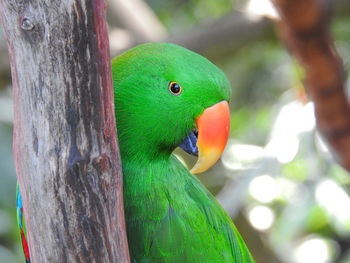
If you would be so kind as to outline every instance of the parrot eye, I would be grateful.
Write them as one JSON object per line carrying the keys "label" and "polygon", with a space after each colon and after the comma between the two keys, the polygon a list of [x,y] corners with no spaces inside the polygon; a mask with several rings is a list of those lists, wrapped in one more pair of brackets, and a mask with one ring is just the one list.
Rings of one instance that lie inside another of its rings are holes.
{"label": "parrot eye", "polygon": [[180,85],[176,82],[173,81],[169,82],[168,88],[170,93],[176,96],[180,95],[182,93],[182,89]]}

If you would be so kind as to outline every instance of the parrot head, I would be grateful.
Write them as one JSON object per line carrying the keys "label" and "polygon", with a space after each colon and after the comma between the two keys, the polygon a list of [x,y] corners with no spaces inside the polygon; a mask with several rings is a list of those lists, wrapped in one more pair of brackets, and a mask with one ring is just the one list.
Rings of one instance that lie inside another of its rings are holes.
{"label": "parrot head", "polygon": [[203,57],[182,47],[173,44],[159,43],[151,43],[137,46],[112,60],[112,68],[115,97],[115,110],[118,136],[122,160],[126,158],[141,162],[145,160],[149,162],[165,157],[169,157],[172,151],[178,146],[190,153],[198,156],[198,161],[191,170],[192,173],[199,173],[205,171],[217,161],[224,149],[228,138],[230,121],[228,103],[231,91],[230,84],[222,71],[209,61]]}

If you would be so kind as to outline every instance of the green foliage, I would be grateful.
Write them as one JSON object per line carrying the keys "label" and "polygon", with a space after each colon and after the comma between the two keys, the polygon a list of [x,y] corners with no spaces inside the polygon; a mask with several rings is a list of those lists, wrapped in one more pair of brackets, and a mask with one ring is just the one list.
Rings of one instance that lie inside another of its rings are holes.
{"label": "green foliage", "polygon": [[253,144],[262,145],[265,143],[267,137],[270,130],[270,126],[272,117],[272,111],[271,107],[264,106],[255,110],[247,107],[242,107],[237,110],[235,109],[231,115],[231,126],[230,131],[231,137],[240,139],[240,141]]}
{"label": "green foliage", "polygon": [[334,35],[336,47],[343,61],[344,65],[348,72],[350,71],[350,30],[349,26],[350,22],[350,17],[346,16],[339,19],[335,19],[335,20],[332,25],[332,31]]}
{"label": "green foliage", "polygon": [[309,231],[313,232],[317,232],[325,228],[328,224],[330,219],[329,218],[327,211],[322,207],[318,205],[314,205],[310,210],[306,220],[306,225]]}
{"label": "green foliage", "polygon": [[178,29],[185,27],[189,27],[198,23],[204,20],[212,19],[220,17],[228,12],[232,9],[232,4],[231,0],[219,0],[215,1],[209,0],[186,0],[174,1],[152,0],[145,0],[153,9],[162,21],[167,28],[171,31],[175,31]]}
{"label": "green foliage", "polygon": [[297,182],[302,182],[306,180],[308,176],[308,171],[307,169],[308,167],[303,158],[297,158],[291,162],[284,165],[282,169],[282,172],[285,177]]}

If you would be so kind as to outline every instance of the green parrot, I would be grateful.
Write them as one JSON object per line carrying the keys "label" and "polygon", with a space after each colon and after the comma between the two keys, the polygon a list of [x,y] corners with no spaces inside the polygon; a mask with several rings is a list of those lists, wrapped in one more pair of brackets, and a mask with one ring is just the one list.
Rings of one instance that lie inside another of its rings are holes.
{"label": "green parrot", "polygon": [[[217,201],[193,174],[205,171],[217,161],[225,147],[229,132],[229,110],[228,103],[231,91],[230,84],[222,71],[204,57],[177,45],[162,43],[150,43],[138,46],[113,59],[112,64],[117,131],[122,162],[124,180],[123,184],[125,213],[128,241],[132,263],[150,262],[155,263],[176,263],[205,262],[212,263],[235,262],[255,262],[231,220]],[[190,171],[171,153],[179,145],[188,152],[198,156],[198,161]]]}
{"label": "green parrot", "polygon": [[[231,220],[217,201],[193,174],[200,173],[208,169],[218,160],[224,149],[229,135],[230,115],[228,104],[231,91],[229,82],[221,70],[205,58],[180,46],[163,43],[151,43],[138,46],[113,59],[112,64],[116,120],[124,179],[123,184],[125,215],[128,241],[131,263],[251,263],[255,262],[244,242]],[[31,263],[27,242],[23,210],[20,192],[17,185],[17,218],[26,262]],[[197,162],[190,171],[171,153],[179,146],[191,154],[198,156]]]}

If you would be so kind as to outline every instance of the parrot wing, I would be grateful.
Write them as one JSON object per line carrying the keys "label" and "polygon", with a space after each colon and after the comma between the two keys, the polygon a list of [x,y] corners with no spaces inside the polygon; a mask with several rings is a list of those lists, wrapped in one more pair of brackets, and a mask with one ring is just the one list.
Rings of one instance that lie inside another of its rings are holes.
{"label": "parrot wing", "polygon": [[27,240],[25,223],[23,209],[22,201],[18,183],[17,184],[16,190],[17,204],[17,209],[16,207],[17,213],[17,223],[19,234],[20,232],[21,242],[22,246],[26,262],[26,263],[30,263],[31,261],[30,262],[29,250]]}
{"label": "parrot wing", "polygon": [[[133,263],[147,262],[157,263],[184,262],[201,262],[220,263],[224,262],[237,263],[253,263],[255,262],[244,242],[231,220],[217,201],[207,189],[192,175],[182,165],[175,178],[183,177],[185,181],[183,188],[176,190],[176,186],[169,186],[163,189],[163,194],[166,198],[168,202],[168,206],[164,209],[162,218],[154,218],[148,217],[147,221],[144,217],[132,217],[127,220],[129,243],[133,244],[132,248],[130,252]],[[143,202],[143,206],[148,205]]]}

